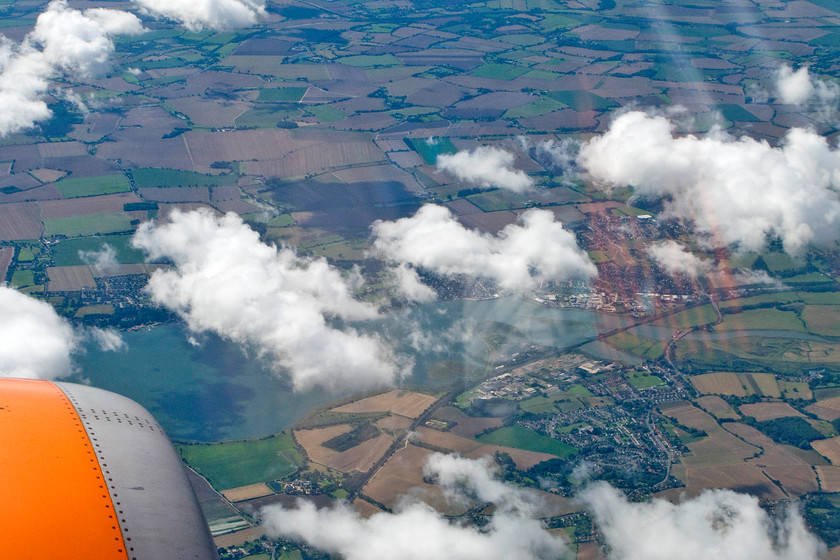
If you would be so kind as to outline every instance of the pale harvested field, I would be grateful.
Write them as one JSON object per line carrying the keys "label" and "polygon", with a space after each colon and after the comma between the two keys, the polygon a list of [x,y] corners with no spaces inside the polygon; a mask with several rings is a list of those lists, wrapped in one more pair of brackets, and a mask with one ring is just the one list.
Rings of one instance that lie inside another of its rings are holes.
{"label": "pale harvested field", "polygon": [[294,139],[289,131],[284,129],[262,129],[258,130],[237,130],[213,132],[193,131],[184,134],[183,138],[195,164],[201,166],[209,165],[215,161],[237,161],[274,160],[278,159],[294,150],[315,144],[313,140],[302,140]]}
{"label": "pale harvested field", "polygon": [[759,422],[786,417],[805,417],[786,402],[761,402],[763,403],[746,404],[741,406],[740,410],[742,414],[755,418]]}
{"label": "pale harvested field", "polygon": [[232,546],[243,545],[245,542],[257,540],[266,535],[265,529],[261,526],[257,526],[212,538],[217,547],[222,547],[226,548]]}
{"label": "pale harvested field", "polygon": [[143,201],[136,194],[128,192],[115,194],[60,200],[46,201],[40,202],[41,214],[41,219],[46,220],[74,216],[115,212],[123,212],[123,204]]}
{"label": "pale harvested field", "polygon": [[7,240],[37,239],[40,237],[42,226],[37,203],[31,202],[0,204],[0,239]]}
{"label": "pale harvested field", "polygon": [[824,492],[840,492],[840,467],[836,466],[817,466],[815,467],[820,483],[820,489]]}
{"label": "pale harvested field", "polygon": [[299,149],[280,157],[247,162],[247,173],[268,176],[293,177],[301,177],[308,174],[318,173],[341,167],[362,164],[387,161],[386,155],[371,142],[344,142],[328,144],[329,143],[315,144]]}
{"label": "pale harvested field", "polygon": [[447,503],[442,491],[438,486],[424,482],[423,469],[428,456],[435,452],[412,445],[408,445],[396,452],[382,468],[377,472],[363,489],[363,493],[390,508],[395,506],[400,496],[410,493],[446,515],[460,515],[466,511],[467,506],[459,506]]}
{"label": "pale harvested field", "polygon": [[779,398],[781,394],[775,375],[767,373],[750,373],[716,372],[691,377],[692,383],[699,392],[706,394],[717,394],[721,395],[746,396],[753,394],[757,394],[768,397]]}
{"label": "pale harvested field", "polygon": [[834,465],[840,466],[840,436],[828,439],[818,440],[811,442],[811,446],[819,453],[827,459]]}
{"label": "pale harvested field", "polygon": [[757,447],[765,447],[775,445],[772,439],[765,435],[757,429],[742,423],[736,422],[723,424],[725,430],[733,434],[751,444]]}
{"label": "pale harvested field", "polygon": [[422,189],[413,176],[406,172],[392,165],[379,165],[375,166],[370,166],[350,168],[336,171],[331,174],[341,181],[349,184],[363,182],[395,182],[403,184],[408,191],[420,191]]}
{"label": "pale harvested field", "polygon": [[331,409],[332,412],[355,413],[380,412],[390,412],[410,418],[416,418],[437,400],[436,397],[415,392],[396,390],[356,401]]}
{"label": "pale harvested field", "polygon": [[785,494],[763,474],[761,470],[749,464],[742,462],[724,466],[704,467],[686,467],[681,477],[678,469],[674,469],[673,474],[679,478],[686,480],[686,487],[670,490],[660,494],[674,500],[684,493],[689,498],[697,496],[705,489],[718,488],[726,488],[741,492],[749,493],[761,499],[777,500],[785,498]]}
{"label": "pale harvested field", "polygon": [[370,517],[374,514],[383,512],[384,511],[367,501],[356,498],[352,503],[352,507],[361,517],[366,518]]}
{"label": "pale harvested field", "polygon": [[138,167],[159,167],[183,170],[194,170],[195,166],[190,153],[187,148],[182,135],[176,138],[160,139],[153,141],[128,141],[106,142],[99,144],[97,148],[97,157],[113,160],[120,159],[123,164],[128,164]]}
{"label": "pale harvested field", "polygon": [[47,158],[82,156],[88,155],[87,148],[83,143],[74,141],[68,142],[54,142],[37,144],[38,150],[42,158]]}
{"label": "pale harvested field", "polygon": [[402,431],[410,427],[412,422],[409,418],[403,416],[391,415],[381,419],[377,422],[377,426],[382,429],[397,432]]}
{"label": "pale harvested field", "polygon": [[767,397],[776,398],[781,398],[781,392],[775,376],[770,373],[760,373],[747,373],[739,374],[739,378],[745,383],[748,383],[751,378],[760,391],[760,394]]}
{"label": "pale harvested field", "polygon": [[682,457],[684,463],[691,466],[708,466],[739,463],[759,452],[758,448],[739,439],[719,426],[712,416],[689,403],[683,403],[676,405],[662,408],[662,413],[675,419],[682,424],[687,426],[705,431],[709,436],[687,445],[693,453]]}
{"label": "pale harvested field", "polygon": [[707,394],[730,395],[744,397],[748,395],[747,391],[735,373],[731,372],[717,372],[692,376],[690,380],[699,393]]}
{"label": "pale harvested field", "polygon": [[504,452],[509,454],[519,469],[526,470],[544,461],[558,458],[555,455],[524,450],[501,446],[489,445],[448,432],[443,432],[425,427],[419,427],[418,432],[421,441],[433,446],[459,453],[466,457],[474,459],[485,456],[492,456],[497,452]]}
{"label": "pale harvested field", "polygon": [[382,434],[375,438],[366,441],[348,450],[341,452],[320,445],[336,436],[350,431],[351,427],[345,424],[323,428],[295,431],[294,435],[299,444],[303,447],[311,461],[346,473],[355,470],[362,472],[368,471],[373,465],[385,452],[394,440],[392,436]]}
{"label": "pale harvested field", "polygon": [[810,350],[808,353],[808,361],[812,363],[833,363],[840,362],[840,345],[830,343],[826,343],[814,341],[809,341],[808,346]]}
{"label": "pale harvested field", "polygon": [[221,491],[221,492],[229,501],[234,502],[252,499],[274,494],[274,492],[264,483],[258,483]]}
{"label": "pale harvested field", "polygon": [[15,251],[13,247],[2,247],[0,250],[0,282],[4,282],[8,273],[8,268],[14,256]]}
{"label": "pale harvested field", "polygon": [[30,174],[37,178],[40,181],[46,183],[52,183],[68,174],[64,171],[46,168],[41,168],[30,171]]}
{"label": "pale harvested field", "polygon": [[352,426],[348,424],[339,424],[322,428],[299,430],[294,430],[294,439],[303,447],[309,458],[314,460],[310,453],[310,449],[319,448],[326,441],[351,430]]}
{"label": "pale harvested field", "polygon": [[718,419],[728,418],[733,419],[739,419],[740,415],[724,400],[720,397],[716,395],[708,395],[694,399],[700,407],[708,412]]}
{"label": "pale harvested field", "polygon": [[759,468],[771,478],[778,481],[787,492],[792,495],[799,495],[819,490],[818,482],[813,469],[811,465],[815,462],[821,462],[821,458],[808,451],[804,451],[791,446],[776,444],[769,438],[751,426],[739,423],[725,423],[727,430],[752,444],[763,447],[764,452],[759,456],[746,461]]}
{"label": "pale harvested field", "polygon": [[[690,496],[695,496],[706,488],[728,488],[749,492],[762,498],[779,499],[784,496],[783,492],[771,482],[757,466],[745,461],[760,452],[759,448],[743,441],[727,431],[722,429],[710,415],[688,403],[683,403],[663,408],[662,413],[674,418],[681,424],[706,431],[708,436],[699,441],[688,444],[691,453],[682,456],[680,464],[674,468],[673,474],[685,482],[687,487],[684,491]],[[671,500],[680,492],[666,493]]]}
{"label": "pale harvested field", "polygon": [[840,417],[840,396],[831,398],[820,400],[813,404],[806,407],[807,411],[817,415],[820,419],[832,421]]}
{"label": "pale harvested field", "polygon": [[85,288],[96,288],[96,283],[92,274],[88,266],[82,265],[77,266],[49,267],[46,270],[48,278],[47,290],[51,292],[79,291]]}
{"label": "pale harvested field", "polygon": [[253,103],[237,101],[229,101],[221,102],[203,99],[196,97],[188,97],[177,99],[170,99],[168,102],[179,111],[187,115],[196,126],[214,128],[233,127],[235,118],[253,107]]}

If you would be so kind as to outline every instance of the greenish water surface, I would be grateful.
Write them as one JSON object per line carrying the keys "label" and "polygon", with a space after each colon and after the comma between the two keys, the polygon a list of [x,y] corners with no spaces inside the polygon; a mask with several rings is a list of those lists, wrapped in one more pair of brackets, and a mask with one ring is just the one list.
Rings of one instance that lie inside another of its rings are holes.
{"label": "greenish water surface", "polygon": [[[175,440],[209,441],[262,437],[291,427],[312,409],[349,395],[330,393],[317,389],[294,394],[284,374],[237,345],[212,334],[191,335],[183,324],[168,324],[122,333],[127,347],[119,352],[105,352],[92,343],[75,359],[80,373],[72,381],[84,379],[96,386],[122,394],[135,400],[152,412],[170,436]],[[412,375],[402,381],[403,386],[443,388],[459,379],[476,380],[491,373],[496,362],[533,347],[564,347],[626,324],[626,319],[582,310],[547,308],[518,297],[507,297],[484,301],[439,302],[394,312],[377,321],[355,327],[363,331],[377,334],[390,343],[400,356],[413,362]]]}

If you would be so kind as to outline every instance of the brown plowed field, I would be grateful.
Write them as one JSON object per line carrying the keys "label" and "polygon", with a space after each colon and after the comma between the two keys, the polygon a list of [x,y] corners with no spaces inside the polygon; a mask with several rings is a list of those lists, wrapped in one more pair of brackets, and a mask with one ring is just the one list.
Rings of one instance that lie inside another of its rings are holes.
{"label": "brown plowed field", "polygon": [[41,202],[41,218],[45,220],[59,218],[83,215],[117,212],[123,212],[123,204],[141,202],[140,198],[133,193],[120,193],[71,199],[46,201]]}
{"label": "brown plowed field", "polygon": [[42,225],[37,204],[33,202],[23,202],[19,203],[12,203],[0,205],[0,239],[9,240],[38,239],[41,234]]}
{"label": "brown plowed field", "polygon": [[422,500],[446,515],[460,515],[466,511],[466,506],[458,506],[447,502],[440,488],[424,482],[423,469],[428,456],[435,452],[412,445],[408,445],[396,452],[382,468],[375,474],[364,488],[363,493],[390,508],[395,506],[400,496],[410,494]]}
{"label": "brown plowed field", "polygon": [[49,281],[47,288],[49,292],[79,291],[85,288],[96,288],[96,283],[92,274],[88,266],[81,265],[77,266],[49,267],[46,270]]}

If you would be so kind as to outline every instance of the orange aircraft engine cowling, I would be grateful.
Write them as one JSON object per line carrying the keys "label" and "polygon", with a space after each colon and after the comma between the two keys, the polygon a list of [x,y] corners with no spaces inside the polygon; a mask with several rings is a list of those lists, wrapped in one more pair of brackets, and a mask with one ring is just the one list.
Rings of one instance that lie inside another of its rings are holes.
{"label": "orange aircraft engine cowling", "polygon": [[216,550],[183,466],[163,430],[144,408],[127,398],[101,389],[61,382],[0,378],[0,529],[0,557],[8,560],[54,558],[65,560],[193,560],[218,559]]}

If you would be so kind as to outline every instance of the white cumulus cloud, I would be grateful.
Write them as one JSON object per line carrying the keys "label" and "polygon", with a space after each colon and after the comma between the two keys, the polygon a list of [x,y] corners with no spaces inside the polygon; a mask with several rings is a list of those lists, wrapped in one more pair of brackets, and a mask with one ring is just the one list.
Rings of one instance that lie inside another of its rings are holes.
{"label": "white cumulus cloud", "polygon": [[54,379],[69,376],[72,372],[71,354],[77,349],[79,340],[71,325],[57,314],[50,305],[7,287],[0,286],[0,315],[3,319],[0,323],[0,376],[39,379]]}
{"label": "white cumulus cloud", "polygon": [[48,88],[50,80],[64,73],[74,75],[86,75],[103,70],[114,48],[111,36],[118,34],[137,34],[143,31],[140,20],[132,14],[117,10],[98,8],[81,11],[68,8],[66,0],[53,0],[37,20],[34,28],[18,46],[4,37],[0,37],[0,136],[27,128],[50,117],[50,112],[43,98]]}
{"label": "white cumulus cloud", "polygon": [[470,151],[460,151],[454,154],[442,154],[438,156],[436,164],[439,169],[450,173],[460,180],[467,182],[486,189],[497,187],[520,193],[533,188],[533,182],[529,176],[522,171],[513,168],[515,158],[513,154],[504,150],[488,146],[482,146]]}
{"label": "white cumulus cloud", "polygon": [[707,260],[698,258],[677,242],[669,240],[652,244],[647,247],[647,252],[654,262],[667,271],[670,275],[681,274],[691,278],[695,278],[709,271],[713,265]]}
{"label": "white cumulus cloud", "polygon": [[560,281],[575,277],[587,277],[596,275],[596,267],[578,246],[574,235],[563,228],[550,212],[543,210],[530,210],[520,216],[520,224],[507,225],[496,237],[463,227],[446,207],[425,204],[414,216],[390,222],[378,221],[373,226],[374,252],[392,262],[425,268],[440,274],[462,274],[491,279],[505,289],[522,290],[532,288],[544,281]]}
{"label": "white cumulus cloud", "polygon": [[808,67],[802,67],[795,71],[789,66],[785,65],[780,67],[774,75],[776,88],[780,102],[798,105],[803,105],[810,101],[825,105],[835,104],[840,94],[840,87],[836,83],[824,81],[810,74]]}
{"label": "white cumulus cloud", "polygon": [[802,251],[809,243],[832,244],[840,232],[840,200],[836,191],[840,183],[840,152],[830,147],[825,139],[813,132],[801,129],[791,129],[780,148],[746,137],[736,139],[717,128],[703,138],[692,135],[675,137],[669,119],[633,111],[617,117],[607,132],[580,146],[579,162],[594,180],[607,185],[632,185],[640,195],[664,197],[665,217],[675,217],[693,224],[695,230],[717,246],[732,245],[744,250],[760,251],[765,245],[768,235],[780,237],[786,251],[794,254]]}
{"label": "white cumulus cloud", "polygon": [[760,507],[755,497],[726,490],[708,490],[696,498],[675,504],[657,498],[645,503],[629,503],[621,492],[602,482],[590,484],[579,496],[591,511],[598,528],[610,550],[609,558],[617,560],[705,560],[713,558],[717,560],[815,560],[823,555],[826,547],[805,528],[803,520],[796,510],[791,508],[786,514],[774,520]]}
{"label": "white cumulus cloud", "polygon": [[374,306],[354,300],[351,291],[358,277],[346,279],[323,259],[303,259],[292,248],[270,246],[260,242],[258,235],[233,213],[218,217],[205,210],[186,213],[173,211],[167,224],[145,223],[138,230],[132,243],[147,252],[152,259],[169,259],[174,265],[171,269],[155,271],[146,288],[155,301],[179,314],[194,333],[211,331],[238,343],[254,347],[277,365],[287,369],[295,390],[305,390],[318,385],[328,389],[374,387],[393,383],[401,372],[390,349],[376,337],[363,335],[351,328],[338,329],[330,325],[329,319],[360,320],[377,317]]}
{"label": "white cumulus cloud", "polygon": [[78,253],[81,261],[88,265],[93,267],[98,273],[106,273],[115,270],[119,264],[117,260],[117,251],[113,246],[107,243],[103,243],[101,249],[97,251],[88,251],[80,250]]}
{"label": "white cumulus cloud", "polygon": [[103,351],[120,351],[126,349],[127,345],[119,331],[112,329],[93,328],[89,330],[90,335]]}
{"label": "white cumulus cloud", "polygon": [[252,26],[266,15],[264,2],[252,0],[132,0],[141,6],[145,12],[155,16],[169,19],[180,22],[191,31],[199,31],[205,28],[209,28],[218,30]]}
{"label": "white cumulus cloud", "polygon": [[475,461],[458,457],[436,454],[431,457],[424,470],[426,474],[435,478],[451,492],[465,491],[477,499],[494,503],[497,510],[487,525],[481,528],[451,522],[427,505],[407,499],[395,513],[377,513],[365,520],[344,504],[319,510],[309,502],[299,501],[295,509],[286,509],[281,506],[270,506],[262,509],[263,525],[269,535],[302,540],[310,545],[350,560],[426,560],[432,558],[444,558],[452,560],[553,560],[571,555],[562,540],[552,535],[532,516],[535,510],[529,499],[529,494],[520,489],[496,480],[489,460]]}

